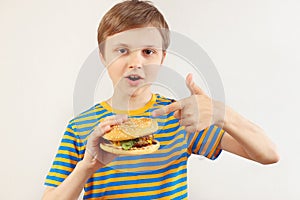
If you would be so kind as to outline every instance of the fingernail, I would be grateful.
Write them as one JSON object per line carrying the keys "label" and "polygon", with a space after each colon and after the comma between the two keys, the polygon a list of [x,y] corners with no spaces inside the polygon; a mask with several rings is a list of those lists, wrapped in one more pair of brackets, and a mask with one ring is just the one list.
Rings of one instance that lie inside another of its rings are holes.
{"label": "fingernail", "polygon": [[104,130],[106,131],[110,130],[111,127],[110,126],[106,126]]}
{"label": "fingernail", "polygon": [[153,111],[152,114],[153,117],[156,117],[156,111]]}

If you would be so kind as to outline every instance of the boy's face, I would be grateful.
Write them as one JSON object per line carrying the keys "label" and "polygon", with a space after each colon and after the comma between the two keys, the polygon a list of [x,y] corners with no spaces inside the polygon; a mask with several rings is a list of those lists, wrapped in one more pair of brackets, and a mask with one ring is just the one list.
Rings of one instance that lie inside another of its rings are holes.
{"label": "boy's face", "polygon": [[162,51],[162,47],[163,41],[160,33],[157,28],[149,27],[145,27],[143,28],[131,29],[108,37],[105,42],[104,56],[100,55],[103,62],[107,68],[110,77],[116,90],[123,92],[130,95],[137,95],[150,88],[150,83],[155,81],[159,68],[165,57],[165,52]]}

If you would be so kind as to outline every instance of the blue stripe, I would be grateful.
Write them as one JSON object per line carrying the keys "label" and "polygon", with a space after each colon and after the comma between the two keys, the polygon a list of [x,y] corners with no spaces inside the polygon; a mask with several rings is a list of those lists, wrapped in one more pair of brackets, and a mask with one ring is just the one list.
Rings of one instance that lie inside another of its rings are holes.
{"label": "blue stripe", "polygon": [[73,148],[66,146],[62,146],[62,144],[59,148],[59,150],[69,151],[75,153],[80,154],[78,155],[83,154],[84,154],[85,150],[81,150],[79,151]]}
{"label": "blue stripe", "polygon": [[[115,182],[109,182],[105,184],[94,185],[85,188],[86,193],[88,191],[89,191],[93,189],[100,189],[113,186],[125,185],[136,184],[151,183],[156,182],[160,182],[169,178],[174,178],[182,174],[187,173],[187,171],[186,169],[182,169],[182,170],[172,173],[166,175],[161,177],[155,178],[142,179],[136,180],[127,180]],[[129,175],[125,176],[128,177],[128,176]]]}
{"label": "blue stripe", "polygon": [[[108,111],[105,109],[100,105],[99,107],[96,105],[94,106],[80,114],[73,120],[76,120],[81,119],[87,117],[98,115],[100,115]],[[87,113],[90,112],[92,113]],[[102,109],[104,110],[101,110]],[[92,111],[94,112],[91,112]]]}
{"label": "blue stripe", "polygon": [[216,129],[216,132],[215,132],[213,137],[205,153],[206,156],[209,155],[209,154],[212,150],[213,146],[215,143],[220,132],[219,129]]}
{"label": "blue stripe", "polygon": [[[173,139],[179,137],[180,134],[182,134],[184,135],[183,139],[185,139],[186,133],[186,131],[184,130],[180,130],[182,131],[179,131],[175,134],[170,136],[164,137],[155,136],[156,139],[160,142],[166,141],[170,141],[175,140]],[[162,133],[157,133],[157,135],[161,134],[166,133],[165,131]]]}
{"label": "blue stripe", "polygon": [[[116,173],[104,176],[96,177],[93,178],[88,180],[87,183],[89,183],[95,181],[107,180],[111,178],[120,177],[133,176],[141,174],[141,173],[135,172],[137,173],[131,172],[123,172],[119,173]],[[187,160],[185,160],[179,163],[168,166],[168,167],[156,170],[155,171],[143,172],[143,174],[147,175],[156,174],[161,174],[165,173],[170,170],[186,165]],[[111,170],[115,171],[114,168],[108,167],[104,167],[100,169],[96,172],[104,172],[111,171]]]}
{"label": "blue stripe", "polygon": [[[139,156],[122,156],[118,157],[113,161],[126,161],[130,160],[129,161],[142,159],[151,158],[156,158],[165,157],[170,155],[176,152],[178,152],[184,149],[186,149],[186,145],[182,145],[184,146],[180,146],[175,148],[170,151],[165,153],[155,154],[147,154]],[[166,146],[165,147],[168,148],[172,148],[168,146],[173,146],[177,143],[175,141],[174,144]],[[163,147],[160,149],[164,149],[165,148]]]}
{"label": "blue stripe", "polygon": [[79,161],[80,159],[76,157],[66,154],[58,153],[56,156],[56,158],[63,158],[75,161]]}
{"label": "blue stripe", "polygon": [[[141,188],[137,187],[137,188],[127,189],[119,190],[107,191],[106,190],[105,195],[114,195],[128,193],[135,193],[151,191],[157,190],[159,191],[160,189],[172,186],[174,186],[182,182],[186,181],[186,178],[182,178],[174,182],[171,182],[164,184],[160,186],[156,186]],[[176,188],[175,190],[170,191],[159,194],[148,196],[144,196],[125,198],[118,198],[119,200],[122,199],[132,199],[130,200],[138,199],[136,200],[145,199],[153,199],[158,198],[167,197],[171,195],[187,189],[187,187],[185,184],[184,186]],[[98,194],[94,194],[86,195],[85,198],[100,197],[104,194],[102,193],[96,193]]]}
{"label": "blue stripe", "polygon": [[197,152],[199,155],[202,151],[211,133],[213,129],[213,126],[210,126],[208,131],[207,132],[205,137],[202,143],[201,142],[201,146],[198,152]]}
{"label": "blue stripe", "polygon": [[[76,138],[76,137],[73,133],[66,130],[64,134],[64,135],[69,136],[72,138]],[[67,127],[69,128],[73,130],[71,127]]]}
{"label": "blue stripe", "polygon": [[52,172],[57,173],[65,175],[69,175],[71,172],[65,170],[53,168],[49,171]]}
{"label": "blue stripe", "polygon": [[171,119],[173,120],[164,121],[162,122],[158,121],[158,126],[164,126],[162,125],[166,126],[171,124],[175,124],[178,123],[178,119]]}
{"label": "blue stripe", "polygon": [[97,123],[100,119],[99,120],[99,115],[97,118],[93,119],[88,119],[83,121],[77,122],[76,121],[76,126],[84,125],[88,124],[92,124],[93,122],[93,124]]}
{"label": "blue stripe", "polygon": [[58,185],[57,184],[53,184],[45,182],[44,185],[46,186],[57,187]]}
{"label": "blue stripe", "polygon": [[166,105],[168,105],[172,103],[172,102],[167,101],[167,102],[158,101],[157,104],[165,106]]}
{"label": "blue stripe", "polygon": [[[88,132],[93,131],[91,130],[95,128],[93,127],[96,127],[99,123],[100,118],[99,120],[96,120],[99,122],[93,123],[95,124],[88,123],[86,122],[91,120],[87,120],[83,122],[80,123],[82,124],[89,125],[88,127],[80,128],[77,127],[76,130],[78,132]],[[113,113],[108,113],[102,116],[101,117],[101,118],[105,118],[105,117],[113,115],[111,114]],[[80,133],[79,134],[80,136]]]}
{"label": "blue stripe", "polygon": [[[89,124],[94,123],[96,124],[100,119],[105,117],[108,116],[112,115],[113,114],[109,112],[105,110],[100,111],[102,112],[95,112],[82,116],[80,116],[74,119],[75,121],[72,123],[75,124],[77,126]],[[93,116],[96,118],[94,119],[88,119],[84,120],[84,118],[90,117]],[[80,130],[80,128],[77,128],[76,131]],[[107,112],[109,113],[104,114],[102,114],[106,112]],[[84,121],[80,121],[78,122],[79,119]]]}
{"label": "blue stripe", "polygon": [[187,197],[187,192],[185,193],[184,194],[173,199],[174,200],[180,200],[188,198]]}
{"label": "blue stripe", "polygon": [[[68,131],[65,131],[64,135],[61,141],[61,142],[65,142],[68,143],[73,144],[78,147],[82,147],[83,146],[82,142],[77,142],[77,140],[78,138],[72,133]],[[67,139],[66,136],[68,136],[72,138],[74,138],[74,140],[70,139]]]}
{"label": "blue stripe", "polygon": [[[98,113],[95,119],[87,119],[79,122],[75,122],[77,126],[83,125],[90,124],[94,123],[95,126],[97,123],[99,124],[100,119],[104,118],[108,116],[110,116],[113,114],[109,112],[107,113],[102,115],[98,115]],[[82,119],[84,119],[83,117]]]}
{"label": "blue stripe", "polygon": [[76,142],[76,137],[75,139],[74,137],[75,141],[70,139],[64,138],[60,141],[63,143],[75,144]]}
{"label": "blue stripe", "polygon": [[51,180],[60,182],[60,183],[64,181],[65,179],[64,178],[60,178],[55,176],[50,176],[49,174],[46,178],[47,180]]}
{"label": "blue stripe", "polygon": [[[159,130],[156,134],[161,134],[159,133],[163,134],[161,133],[167,133],[174,132],[179,129],[179,126],[177,126],[175,127],[163,130]],[[174,134],[175,135],[178,133]],[[168,138],[167,136],[166,138]]]}
{"label": "blue stripe", "polygon": [[95,124],[90,126],[82,128],[77,128],[77,131],[80,132],[89,132],[97,125]]}
{"label": "blue stripe", "polygon": [[75,168],[76,165],[73,164],[60,161],[55,161],[54,160],[53,165],[63,166],[66,167]]}
{"label": "blue stripe", "polygon": [[[121,169],[141,167],[147,167],[158,166],[165,165],[174,161],[178,159],[180,158],[178,157],[187,157],[187,153],[186,152],[182,155],[177,155],[172,157],[167,160],[155,162],[151,162],[145,163],[145,162],[133,164],[114,165],[114,167],[112,168],[119,170]],[[143,169],[142,171],[144,171]]]}

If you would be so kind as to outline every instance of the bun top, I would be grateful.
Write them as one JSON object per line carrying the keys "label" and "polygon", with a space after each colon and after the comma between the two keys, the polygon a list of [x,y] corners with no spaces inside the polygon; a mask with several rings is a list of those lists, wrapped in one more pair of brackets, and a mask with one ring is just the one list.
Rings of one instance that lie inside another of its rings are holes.
{"label": "bun top", "polygon": [[113,127],[111,131],[103,135],[103,138],[112,141],[120,141],[133,139],[151,134],[156,131],[158,130],[158,128],[157,121],[153,119],[149,118],[129,118],[127,122],[121,123],[123,124],[113,126]]}

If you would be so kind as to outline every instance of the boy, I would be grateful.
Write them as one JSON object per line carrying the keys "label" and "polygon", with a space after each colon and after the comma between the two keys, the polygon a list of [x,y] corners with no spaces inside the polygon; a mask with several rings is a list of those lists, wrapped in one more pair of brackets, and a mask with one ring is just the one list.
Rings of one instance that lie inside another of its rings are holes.
{"label": "boy", "polygon": [[[84,199],[187,199],[187,175],[186,171],[187,159],[192,153],[202,155],[210,159],[216,159],[223,149],[246,158],[265,164],[278,162],[278,156],[273,145],[260,128],[250,122],[231,109],[219,102],[212,101],[193,81],[190,73],[187,77],[186,83],[192,95],[186,99],[175,101],[151,92],[150,85],[155,78],[160,66],[164,60],[169,43],[168,26],[162,14],[148,2],[135,0],[119,3],[108,11],[101,21],[98,30],[98,40],[101,60],[106,66],[114,87],[114,92],[111,98],[94,106],[70,121],[51,169],[46,179],[45,185],[47,185],[44,195],[44,199],[77,199],[83,188],[85,189]],[[114,155],[101,150],[99,146],[103,135],[109,131],[112,126],[126,121],[130,117],[153,117],[157,119],[159,126],[159,131],[153,135],[161,143],[161,147],[155,154],[135,157]],[[225,114],[223,118],[221,113],[224,108]]]}

